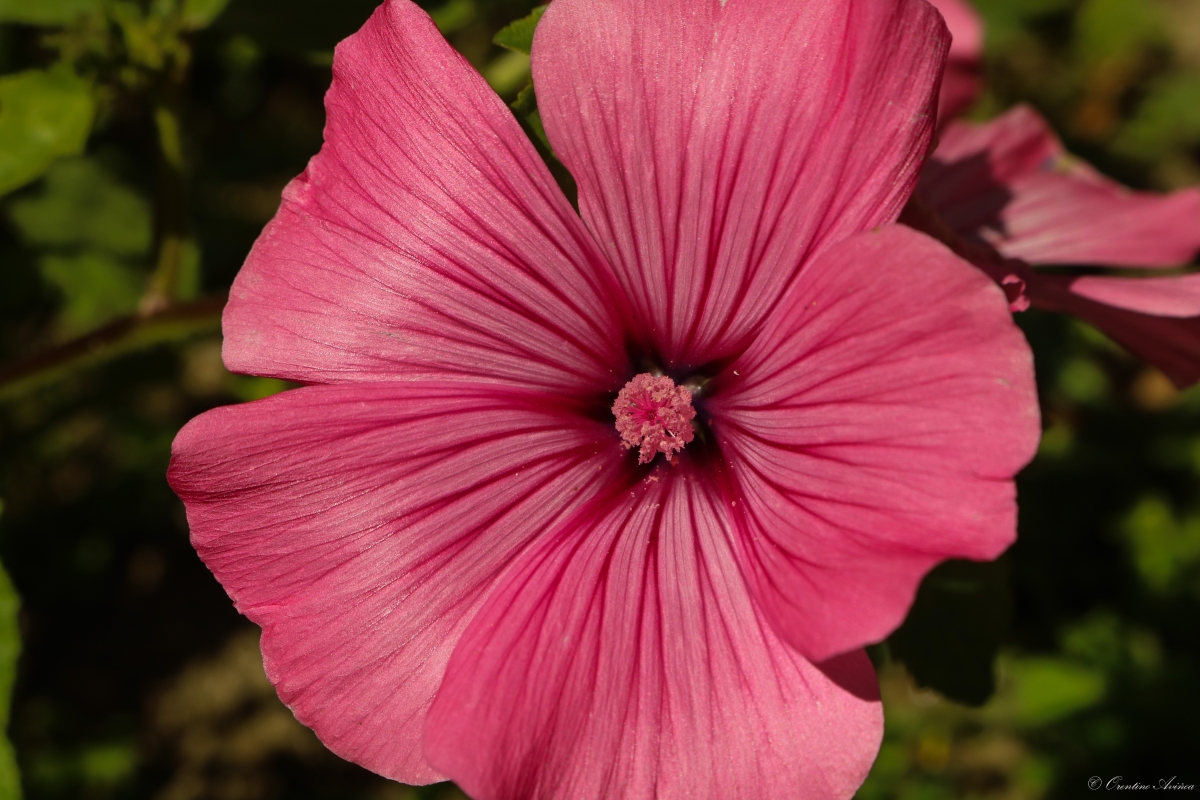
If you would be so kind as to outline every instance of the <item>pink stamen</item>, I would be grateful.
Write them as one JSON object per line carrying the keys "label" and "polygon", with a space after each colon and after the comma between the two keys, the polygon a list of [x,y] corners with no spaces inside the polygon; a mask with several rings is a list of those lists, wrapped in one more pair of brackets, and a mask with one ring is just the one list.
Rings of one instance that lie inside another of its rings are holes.
{"label": "pink stamen", "polygon": [[616,427],[627,449],[639,447],[639,464],[649,463],[657,453],[663,453],[670,463],[677,463],[676,453],[694,438],[691,420],[697,415],[691,404],[692,394],[685,388],[676,386],[671,378],[643,373],[634,377],[620,392],[612,408],[616,421]]}

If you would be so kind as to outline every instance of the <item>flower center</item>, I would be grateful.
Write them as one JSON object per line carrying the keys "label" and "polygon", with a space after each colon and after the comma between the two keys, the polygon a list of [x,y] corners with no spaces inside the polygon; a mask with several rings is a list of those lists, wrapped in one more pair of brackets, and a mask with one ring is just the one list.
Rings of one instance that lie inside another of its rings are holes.
{"label": "flower center", "polygon": [[634,377],[620,392],[612,408],[617,427],[626,449],[639,448],[639,465],[651,462],[657,453],[663,453],[670,463],[677,463],[676,453],[694,438],[691,420],[697,415],[691,403],[692,395],[688,389],[676,385],[671,378],[643,373]]}

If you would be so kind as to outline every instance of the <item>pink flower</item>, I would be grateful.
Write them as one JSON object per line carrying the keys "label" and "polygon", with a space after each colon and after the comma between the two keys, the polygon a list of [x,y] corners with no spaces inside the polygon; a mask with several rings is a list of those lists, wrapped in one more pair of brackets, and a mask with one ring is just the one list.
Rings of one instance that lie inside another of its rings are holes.
{"label": "pink flower", "polygon": [[476,799],[848,798],[866,775],[881,738],[881,713],[872,667],[860,647],[885,637],[903,618],[922,575],[945,557],[994,558],[1015,538],[1014,473],[1033,455],[1039,428],[1029,353],[995,284],[939,244],[894,222],[911,191],[929,141],[947,34],[924,0],[555,0],[538,27],[532,65],[549,140],[580,185],[577,216],[505,106],[407,0],[390,0],[336,54],[324,149],[292,184],[234,284],[223,323],[229,368],[311,384],[259,402],[214,410],[192,421],[176,438],[169,480],[186,504],[194,545],[243,613],[262,626],[265,666],[283,701],[338,754],[409,784],[452,778]]}
{"label": "pink flower", "polygon": [[[1200,274],[1130,277],[1100,274],[1080,276],[1040,274],[1023,265],[1152,268],[1172,267],[1189,262],[1200,249],[1200,190],[1189,189],[1166,195],[1129,191],[1068,154],[1043,119],[1028,106],[1018,106],[984,125],[943,120],[939,146],[922,172],[916,199],[958,237],[987,245],[1002,257],[1025,262],[989,271],[1019,279],[1034,306],[1074,314],[1096,325],[1184,386],[1200,379]],[[936,0],[960,49],[959,64],[977,64],[982,54],[980,21],[961,0]],[[959,76],[951,58],[943,88],[941,112],[947,118],[971,104],[978,88]]]}

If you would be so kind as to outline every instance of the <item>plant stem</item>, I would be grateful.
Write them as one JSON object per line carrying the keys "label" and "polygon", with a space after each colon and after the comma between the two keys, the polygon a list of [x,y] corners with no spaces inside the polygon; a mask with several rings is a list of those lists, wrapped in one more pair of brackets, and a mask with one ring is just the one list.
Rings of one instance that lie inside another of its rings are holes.
{"label": "plant stem", "polygon": [[16,398],[60,379],[74,371],[97,366],[124,354],[159,344],[183,341],[198,335],[219,330],[221,313],[227,298],[222,295],[203,298],[150,313],[133,315],[118,319],[94,331],[56,346],[44,352],[0,368],[0,401]]}

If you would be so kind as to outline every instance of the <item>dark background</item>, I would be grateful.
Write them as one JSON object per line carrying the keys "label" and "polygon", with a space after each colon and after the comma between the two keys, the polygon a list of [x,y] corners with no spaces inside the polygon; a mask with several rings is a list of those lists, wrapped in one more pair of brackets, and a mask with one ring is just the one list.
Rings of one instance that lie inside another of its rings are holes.
{"label": "dark background", "polygon": [[[251,243],[277,206],[281,189],[319,148],[332,45],[367,18],[374,0],[192,0],[146,3],[91,0],[0,0],[0,262],[0,371],[0,456],[0,555],[20,596],[20,654],[9,729],[27,798],[261,799],[282,798],[461,798],[453,787],[401,788],[330,755],[279,703],[262,673],[255,628],[240,617],[188,544],[183,511],[163,480],[173,434],[204,409],[279,392],[281,381],[231,376],[221,366],[216,311]],[[862,798],[1039,798],[1089,795],[1088,777],[1200,782],[1200,392],[1183,392],[1087,327],[1065,318],[1030,311],[1019,318],[1035,348],[1047,432],[1038,459],[1021,476],[1020,542],[995,565],[949,564],[928,578],[906,627],[872,653],[880,667],[888,720],[887,739]],[[984,119],[1023,99],[1052,120],[1073,151],[1133,187],[1167,189],[1200,182],[1200,0],[979,0],[989,24],[986,94],[972,114]],[[453,0],[431,9],[451,40],[510,101],[528,81],[528,58],[491,44],[497,29],[531,10],[524,0]],[[83,356],[12,367],[97,328],[108,330]],[[58,107],[14,77],[39,68],[63,90]],[[51,148],[21,139],[35,119],[59,138]],[[0,663],[16,640],[0,623]],[[171,158],[172,130],[179,130],[182,160]]]}

